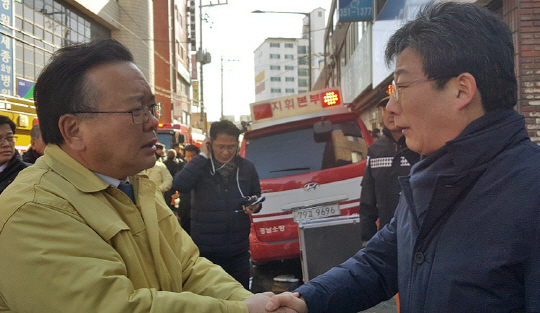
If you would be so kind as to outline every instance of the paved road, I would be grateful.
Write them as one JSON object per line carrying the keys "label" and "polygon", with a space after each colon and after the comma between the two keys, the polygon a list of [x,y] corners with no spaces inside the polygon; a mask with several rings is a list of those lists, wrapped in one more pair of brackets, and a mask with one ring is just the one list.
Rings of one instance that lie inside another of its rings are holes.
{"label": "paved road", "polygon": [[[299,259],[293,259],[289,260],[270,262],[263,265],[253,265],[251,269],[251,275],[252,279],[251,286],[251,291],[255,293],[267,291],[271,291],[275,293],[279,293],[285,291],[291,291],[298,287],[302,282],[301,264]],[[370,309],[360,312],[363,313],[397,313],[397,307],[395,299],[390,300]],[[282,279],[273,279],[277,277]]]}

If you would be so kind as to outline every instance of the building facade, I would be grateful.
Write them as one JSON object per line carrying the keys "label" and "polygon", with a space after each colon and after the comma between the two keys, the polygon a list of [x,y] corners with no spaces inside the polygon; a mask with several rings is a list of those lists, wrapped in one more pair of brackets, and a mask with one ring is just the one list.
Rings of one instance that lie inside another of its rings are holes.
{"label": "building facade", "polygon": [[189,123],[191,103],[190,90],[191,80],[190,73],[189,50],[187,42],[187,0],[118,0],[114,1],[102,0],[4,0],[0,6],[0,55],[0,76],[2,80],[0,93],[6,95],[32,98],[33,85],[54,51],[62,47],[99,38],[114,38],[129,48],[134,57],[134,61],[144,74],[157,97],[164,107],[164,115],[161,122],[176,122]]}
{"label": "building facade", "polygon": [[154,36],[155,88],[156,98],[158,102],[162,103],[163,116],[161,121],[165,123],[177,123],[190,125],[191,119],[191,101],[190,44],[188,40],[188,16],[190,8],[187,0],[153,0]]}
{"label": "building facade", "polygon": [[[381,127],[381,118],[376,106],[379,101],[387,95],[386,91],[393,78],[392,69],[388,69],[384,62],[384,47],[389,38],[404,22],[413,19],[419,8],[429,0],[421,0],[412,2],[396,0],[373,0],[373,16],[363,21],[349,21],[341,19],[338,4],[348,2],[333,0],[324,36],[324,50],[325,58],[322,71],[314,85],[314,89],[341,87],[344,101],[352,104],[353,110],[359,114],[368,128]],[[532,141],[540,144],[540,2],[532,0],[477,0],[476,4],[484,6],[500,15],[513,32],[515,51],[515,70],[518,81],[518,102],[515,110],[525,116],[527,128]]]}
{"label": "building facade", "polygon": [[303,20],[303,38],[268,38],[254,51],[255,69],[255,95],[256,101],[261,101],[293,94],[304,93],[310,90],[314,83],[314,77],[318,76],[320,72],[319,64],[323,63],[319,61],[324,59],[323,33],[325,21],[325,9],[319,8],[309,13]]}

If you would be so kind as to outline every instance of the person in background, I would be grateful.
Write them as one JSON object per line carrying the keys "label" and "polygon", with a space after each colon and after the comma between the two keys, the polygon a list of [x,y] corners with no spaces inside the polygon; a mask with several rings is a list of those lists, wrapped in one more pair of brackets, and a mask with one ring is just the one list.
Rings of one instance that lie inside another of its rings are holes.
{"label": "person in background", "polygon": [[377,231],[389,223],[394,214],[399,199],[400,187],[397,177],[409,175],[411,166],[418,161],[420,157],[418,153],[414,152],[407,148],[401,129],[396,126],[394,118],[395,114],[386,110],[386,106],[389,100],[388,96],[379,102],[378,106],[381,111],[384,126],[382,131],[383,135],[368,148],[368,160],[365,172],[363,177],[360,200],[360,212],[362,240],[366,243]]}
{"label": "person in background", "polygon": [[[264,304],[273,293],[252,295],[220,267],[200,256],[197,247],[179,225],[177,219],[165,203],[160,190],[145,176],[136,174],[156,164],[155,147],[160,108],[145,77],[135,64],[130,51],[113,39],[103,39],[87,43],[63,47],[57,50],[39,76],[35,85],[34,96],[46,152],[34,165],[21,172],[0,196],[0,311],[24,313],[89,312],[127,312],[138,313],[161,312],[210,313],[229,312],[254,313],[265,312]],[[2,153],[5,159],[13,154],[14,134],[11,124],[2,128],[2,152],[10,144],[9,153]],[[115,149],[104,149],[104,141]]]}
{"label": "person in background", "polygon": [[[177,212],[179,217],[182,228],[189,234],[191,234],[191,191],[187,192],[178,193],[179,200],[178,208]],[[188,145],[184,148],[185,162],[188,163],[196,156],[200,153],[199,149],[194,145]]]}
{"label": "person in background", "polygon": [[[163,162],[169,172],[171,176],[171,187],[172,185],[172,177],[182,168],[183,164],[177,161],[176,155],[176,151],[173,149],[169,149],[167,152],[167,159]],[[178,192],[171,188],[164,193],[165,200],[168,205],[173,212],[178,216],[177,208],[174,200],[178,198]]]}
{"label": "person in background", "polygon": [[178,143],[174,143],[171,148],[175,150],[176,152],[176,157],[178,161],[179,162],[183,163],[184,161],[184,155],[183,146]]}
{"label": "person in background", "polygon": [[185,161],[188,162],[190,162],[195,156],[199,155],[200,151],[200,150],[197,146],[193,145],[188,145],[183,149],[184,153]]}
{"label": "person in background", "polygon": [[141,174],[147,175],[150,180],[154,182],[163,195],[164,194],[171,189],[172,185],[172,180],[173,178],[165,164],[159,161],[156,161],[154,166],[141,172]]}
{"label": "person in background", "polygon": [[46,146],[42,138],[40,127],[39,125],[34,125],[31,130],[31,143],[29,149],[24,153],[22,157],[24,162],[34,164],[37,159],[44,154],[45,146]]}
{"label": "person in background", "polygon": [[260,205],[245,205],[247,200],[252,196],[260,196],[261,192],[258,174],[252,162],[238,155],[240,130],[230,121],[225,120],[211,123],[210,138],[201,145],[201,153],[193,158],[174,178],[172,187],[182,193],[193,192],[191,202],[191,236],[201,251],[201,255],[222,267],[245,287],[249,288],[249,243],[250,221],[249,214],[260,211]]}
{"label": "person in background", "polygon": [[429,2],[415,19],[406,23],[391,36],[386,46],[385,58],[389,64],[395,60],[394,83],[386,110],[394,114],[395,124],[402,129],[408,147],[423,156],[413,167],[409,177],[400,178],[402,193],[393,219],[368,242],[367,246],[347,261],[310,281],[296,290],[301,298],[289,293],[275,295],[266,306],[270,310],[281,305],[293,306],[299,312],[358,312],[389,298],[399,291],[401,313],[433,312],[442,313],[473,312],[505,313],[514,312],[540,312],[540,162],[540,146],[530,141],[523,117],[513,109],[517,102],[518,87],[514,65],[515,55],[512,31],[494,12],[476,4],[463,2]]}
{"label": "person in background", "polygon": [[162,144],[158,143],[154,146],[156,146],[155,154],[157,162],[163,162],[163,161],[165,157],[165,150],[164,152],[165,146]]}
{"label": "person in background", "polygon": [[375,141],[380,138],[381,134],[381,132],[379,128],[374,128],[371,132],[371,136],[373,140],[374,141]]}
{"label": "person in background", "polygon": [[27,165],[23,163],[20,156],[15,148],[16,139],[15,135],[16,129],[16,125],[11,119],[6,116],[0,115],[0,194],[4,191],[9,184],[11,184],[20,171],[27,167]]}

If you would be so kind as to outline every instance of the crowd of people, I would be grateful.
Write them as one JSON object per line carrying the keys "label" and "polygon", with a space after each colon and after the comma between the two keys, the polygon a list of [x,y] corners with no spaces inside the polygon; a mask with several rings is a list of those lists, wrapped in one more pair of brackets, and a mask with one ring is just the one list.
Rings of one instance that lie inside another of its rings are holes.
{"label": "crowd of people", "polygon": [[[167,152],[156,140],[159,110],[150,86],[125,47],[112,38],[59,48],[36,81],[34,95],[40,126],[32,131],[31,149],[21,157],[15,148],[16,126],[8,117],[0,116],[0,253],[0,311],[17,312],[276,312],[280,313],[359,312],[400,294],[401,313],[428,312],[540,312],[540,194],[533,192],[540,181],[540,147],[530,141],[522,117],[514,109],[517,93],[512,35],[507,25],[484,7],[462,2],[433,2],[423,7],[415,19],[406,23],[392,36],[386,46],[386,61],[395,66],[393,87],[388,98],[380,103],[384,126],[381,136],[370,149],[361,197],[364,248],[343,263],[290,292],[252,294],[249,290],[249,215],[260,211],[260,204],[250,205],[249,200],[262,194],[255,165],[238,154],[240,130],[228,120],[212,123],[208,138],[199,148],[174,146]],[[103,138],[116,149],[103,149]]]}

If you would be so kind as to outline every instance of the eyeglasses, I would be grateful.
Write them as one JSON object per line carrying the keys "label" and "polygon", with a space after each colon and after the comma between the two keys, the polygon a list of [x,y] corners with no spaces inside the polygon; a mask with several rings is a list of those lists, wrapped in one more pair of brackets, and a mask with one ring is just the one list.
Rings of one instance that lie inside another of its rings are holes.
{"label": "eyeglasses", "polygon": [[143,106],[133,109],[129,111],[90,111],[84,112],[82,111],[72,112],[72,114],[81,114],[86,113],[91,114],[95,113],[110,114],[114,114],[119,113],[124,114],[128,114],[128,113],[132,115],[132,119],[134,124],[142,124],[147,123],[150,119],[151,115],[158,119],[161,117],[161,103],[157,103],[149,106]]}
{"label": "eyeglasses", "polygon": [[238,145],[215,145],[215,148],[218,150],[222,150],[220,151],[224,150],[233,151],[237,149]]}
{"label": "eyeglasses", "polygon": [[396,80],[393,80],[391,85],[388,86],[388,88],[387,93],[397,101],[399,100],[399,95],[400,89],[405,88],[407,88],[415,84],[416,84],[433,81],[440,79],[453,78],[451,77],[441,77],[443,78],[428,79],[422,80],[418,80],[403,84],[397,85],[395,81]]}
{"label": "eyeglasses", "polygon": [[7,140],[8,144],[11,144],[16,143],[17,139],[16,137],[12,136],[8,136],[6,137],[0,138],[0,144],[3,144],[5,140],[6,142]]}

